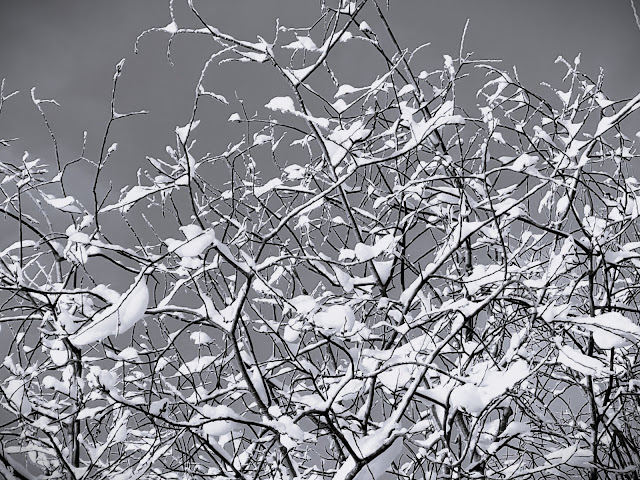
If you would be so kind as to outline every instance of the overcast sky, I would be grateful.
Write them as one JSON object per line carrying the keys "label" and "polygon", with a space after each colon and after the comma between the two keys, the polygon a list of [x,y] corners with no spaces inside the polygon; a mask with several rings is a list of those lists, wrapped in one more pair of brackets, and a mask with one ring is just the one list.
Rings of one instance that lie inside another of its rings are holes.
{"label": "overcast sky", "polygon": [[[33,0],[4,2],[0,23],[0,78],[6,78],[7,91],[20,90],[21,95],[7,103],[0,119],[0,138],[21,137],[20,149],[42,157],[51,157],[51,142],[35,108],[28,100],[29,89],[34,85],[40,98],[55,98],[62,106],[56,110],[46,106],[65,161],[79,156],[83,130],[88,130],[88,157],[96,159],[108,115],[114,65],[122,58],[127,58],[118,96],[119,111],[146,109],[152,114],[118,122],[109,141],[121,144],[107,175],[132,175],[145,161],[145,155],[161,156],[167,144],[174,144],[173,128],[189,121],[194,87],[202,64],[214,47],[210,39],[179,38],[175,42],[173,68],[165,58],[167,35],[153,34],[144,38],[138,55],[132,54],[136,36],[146,28],[169,24],[168,1],[156,0]],[[425,70],[433,70],[442,65],[442,54],[456,56],[465,20],[470,20],[465,49],[480,58],[502,58],[505,70],[517,65],[520,79],[534,90],[543,80],[557,85],[566,69],[553,63],[559,54],[570,60],[582,52],[582,70],[596,78],[600,67],[606,69],[606,90],[611,98],[619,99],[634,96],[640,88],[639,35],[628,0],[432,0],[392,0],[389,18],[402,45],[408,47],[431,42],[425,53]],[[319,0],[195,0],[208,22],[249,41],[259,34],[272,40],[276,17],[285,25],[308,26],[317,18]],[[231,99],[263,93],[261,106],[268,101],[269,78],[254,75],[261,70],[249,66],[210,76],[211,89]],[[225,134],[226,120],[238,104],[227,107],[218,104],[210,113],[207,151],[219,153],[230,140]],[[194,23],[183,0],[176,0],[176,12],[179,22]],[[360,58],[343,58],[357,73]],[[7,160],[7,152],[0,149],[0,160]]]}
{"label": "overcast sky", "polygon": [[[151,115],[126,119],[116,125],[109,140],[121,144],[105,176],[135,183],[135,171],[145,164],[145,155],[161,156],[166,145],[174,144],[174,127],[189,121],[194,86],[202,66],[214,46],[209,39],[176,39],[173,68],[165,59],[167,37],[156,33],[143,39],[138,56],[133,53],[134,40],[143,29],[169,24],[168,0],[3,0],[0,15],[0,79],[5,78],[7,91],[20,90],[20,96],[7,102],[0,117],[0,138],[20,137],[18,148],[53,163],[50,139],[35,107],[29,102],[29,91],[34,85],[40,98],[55,98],[62,107],[55,109],[45,105],[61,148],[64,163],[80,155],[83,131],[88,131],[88,157],[96,160],[108,116],[114,66],[121,58],[127,58],[117,103],[120,112],[149,109]],[[566,70],[553,62],[559,54],[570,60],[582,52],[582,70],[596,79],[601,66],[606,72],[605,90],[611,99],[629,98],[640,91],[640,36],[629,0],[391,0],[390,22],[404,48],[431,42],[425,53],[425,70],[433,70],[442,65],[442,54],[456,56],[465,20],[470,21],[465,50],[475,52],[476,57],[502,59],[504,70],[516,65],[521,81],[534,90],[543,80],[557,85]],[[320,0],[193,0],[211,25],[252,41],[257,33],[272,40],[276,17],[285,25],[308,26],[315,20]],[[253,76],[257,69],[247,66],[245,70],[231,69],[231,75],[211,75],[212,89],[232,100],[236,91],[244,99],[276,87],[268,84],[269,79]],[[230,140],[224,133],[227,119],[238,105],[220,106],[210,112],[212,120],[203,135],[213,153],[221,152]],[[186,0],[175,0],[178,17],[193,24],[185,8]],[[13,235],[16,223],[0,223],[0,238]],[[19,158],[0,147],[0,161],[14,161]],[[89,171],[85,179],[79,172],[77,190],[91,185]],[[363,58],[343,58],[357,71]],[[270,98],[264,93],[262,106]]]}
{"label": "overcast sky", "polygon": [[[119,112],[147,109],[150,115],[125,119],[115,125],[108,143],[118,142],[120,147],[102,177],[130,184],[135,183],[135,170],[145,166],[145,156],[164,156],[165,146],[175,144],[174,126],[188,123],[195,85],[202,65],[215,46],[208,38],[175,40],[173,68],[166,60],[167,35],[153,34],[143,39],[138,56],[133,54],[134,40],[143,29],[169,24],[168,0],[4,0],[0,18],[0,78],[5,78],[7,91],[20,90],[20,96],[7,102],[0,117],[0,138],[20,137],[21,141],[13,152],[0,148],[0,161],[18,161],[24,150],[53,164],[51,141],[35,107],[29,102],[29,90],[35,86],[39,98],[56,98],[61,108],[44,105],[60,145],[63,164],[80,156],[83,132],[88,131],[87,157],[96,160],[108,116],[114,66],[122,57],[127,59],[117,99]],[[470,20],[465,49],[480,58],[501,58],[504,70],[517,66],[521,81],[534,90],[543,80],[557,85],[566,69],[553,63],[559,54],[570,60],[582,52],[582,70],[595,78],[602,66],[607,76],[605,91],[614,99],[630,98],[640,90],[639,33],[628,0],[391,0],[390,22],[403,47],[413,47],[428,42],[432,43],[424,52],[424,70],[441,68],[443,53],[456,57],[465,20]],[[209,23],[223,30],[252,41],[257,33],[271,41],[277,17],[283,25],[308,26],[317,18],[319,0],[193,0]],[[235,92],[254,110],[263,106],[283,82],[262,73],[267,70],[242,64],[211,74],[206,87],[232,100],[229,107],[217,103],[202,113],[208,117],[198,132],[207,152],[221,153],[229,141],[227,117],[238,108]],[[346,55],[336,60],[360,75],[370,57]],[[74,172],[73,195],[93,184],[90,170]],[[17,236],[15,222],[0,223],[0,237],[4,246],[8,236]],[[183,0],[175,0],[178,20],[193,24]],[[100,282],[110,283],[106,272],[101,272]],[[119,188],[115,188],[110,200],[116,201]]]}

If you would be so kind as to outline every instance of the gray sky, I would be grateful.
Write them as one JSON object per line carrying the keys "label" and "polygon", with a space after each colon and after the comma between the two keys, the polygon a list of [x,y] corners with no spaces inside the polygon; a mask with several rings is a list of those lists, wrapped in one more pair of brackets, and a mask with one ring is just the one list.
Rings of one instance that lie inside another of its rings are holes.
{"label": "gray sky", "polygon": [[[0,117],[0,138],[21,137],[19,148],[53,163],[51,141],[35,107],[29,101],[29,89],[35,85],[39,98],[54,98],[62,105],[58,109],[44,105],[60,144],[63,163],[80,155],[83,131],[88,131],[88,157],[96,160],[108,116],[114,65],[123,57],[128,58],[120,86],[117,103],[119,112],[143,109],[151,111],[149,116],[126,119],[116,124],[109,141],[120,145],[104,176],[135,184],[135,171],[145,165],[145,156],[162,156],[166,145],[175,145],[174,128],[189,121],[194,88],[202,65],[212,50],[211,39],[176,39],[174,49],[175,66],[171,67],[165,57],[167,35],[154,34],[144,38],[139,55],[132,54],[135,37],[144,29],[169,23],[168,0],[3,0],[0,15],[0,78],[6,78],[7,91],[20,90],[20,97],[9,100]],[[456,56],[465,20],[470,20],[465,50],[475,52],[478,58],[502,58],[504,70],[516,65],[522,82],[535,90],[542,80],[558,85],[566,69],[553,63],[559,54],[570,60],[582,52],[582,70],[595,78],[602,66],[607,76],[605,91],[614,99],[628,98],[640,91],[639,32],[628,0],[393,0],[389,18],[402,45],[409,48],[430,41],[432,46],[425,50],[425,71],[440,68],[443,54]],[[194,0],[207,20],[222,30],[252,41],[258,33],[272,40],[277,16],[283,25],[303,26],[315,21],[320,0]],[[208,80],[213,90],[233,100],[235,90],[243,98],[255,99],[253,110],[271,99],[267,91],[279,89],[274,77],[255,76],[256,66],[231,67],[225,75],[216,73]],[[227,106],[217,105],[208,110],[209,122],[199,132],[208,143],[204,151],[221,152],[229,141],[227,119],[238,105]],[[79,170],[77,190],[87,189],[92,177]],[[0,237],[15,234],[15,223],[0,223]],[[179,19],[188,19],[184,0],[175,0]],[[342,61],[357,73],[362,67],[346,56]],[[0,160],[17,160],[0,147]],[[365,64],[368,58],[357,58]],[[111,199],[116,200],[117,188]]]}
{"label": "gray sky", "polygon": [[[51,142],[35,108],[29,101],[29,89],[35,85],[40,98],[54,98],[62,105],[57,110],[45,105],[62,150],[63,162],[79,156],[84,129],[88,131],[88,157],[96,159],[108,115],[114,65],[123,57],[128,58],[118,95],[118,111],[148,109],[152,114],[117,122],[109,141],[121,145],[105,175],[123,179],[145,164],[145,155],[161,156],[167,144],[174,144],[174,128],[189,121],[194,88],[201,66],[213,49],[210,39],[178,38],[174,45],[174,68],[169,65],[164,54],[168,36],[155,33],[143,39],[139,55],[133,55],[133,43],[142,29],[169,24],[168,0],[120,0],[98,1],[76,0],[29,0],[4,3],[0,20],[0,78],[5,77],[7,90],[21,90],[21,95],[7,103],[0,119],[0,138],[21,137],[20,149],[44,158],[51,158]],[[403,47],[432,42],[425,52],[425,70],[434,70],[442,65],[442,54],[456,56],[465,20],[470,20],[465,49],[480,58],[502,58],[505,70],[516,64],[521,81],[536,91],[543,80],[558,85],[566,68],[553,62],[560,53],[570,60],[582,52],[582,70],[595,78],[601,66],[606,70],[606,92],[615,99],[631,97],[640,89],[640,64],[637,60],[640,35],[628,0],[438,0],[434,1],[398,0],[391,2],[391,20]],[[210,24],[252,41],[257,33],[272,39],[277,16],[283,25],[306,26],[317,18],[319,0],[196,0],[196,4]],[[247,104],[255,110],[268,101],[267,91],[279,91],[276,77],[256,77],[257,67],[243,66],[209,76],[210,88],[232,100],[237,95],[261,103]],[[229,141],[226,120],[238,107],[218,105],[210,109],[206,151],[221,152]],[[175,0],[178,21],[191,22],[185,1]],[[353,65],[353,58],[344,56],[345,65]],[[0,160],[8,158],[0,149]]]}
{"label": "gray sky", "polygon": [[[176,42],[175,67],[171,68],[163,57],[167,39],[158,34],[145,38],[139,55],[133,56],[133,44],[138,33],[147,27],[167,25],[168,21],[168,2],[157,0],[110,0],[106,2],[79,0],[30,0],[19,2],[5,2],[0,17],[0,77],[6,77],[8,89],[20,89],[26,96],[31,86],[36,86],[40,95],[55,98],[63,106],[53,119],[66,148],[74,150],[80,142],[83,129],[89,129],[90,140],[99,141],[107,112],[113,66],[123,57],[129,58],[121,92],[121,108],[147,108],[157,117],[172,116],[170,125],[185,120],[198,61],[207,48],[200,48],[193,56],[193,46],[208,47],[208,42],[180,39]],[[483,58],[503,58],[505,67],[517,65],[522,81],[533,86],[544,80],[558,81],[564,70],[553,63],[559,53],[570,59],[582,51],[582,69],[596,77],[600,65],[606,70],[608,90],[613,97],[627,97],[636,93],[640,71],[637,52],[640,45],[640,32],[635,25],[630,4],[625,0],[598,1],[594,0],[440,0],[432,1],[401,0],[392,2],[391,17],[404,46],[430,42],[429,54],[440,63],[443,53],[455,55],[465,20],[470,19],[467,47]],[[253,39],[256,31],[270,38],[273,34],[275,17],[280,17],[283,24],[312,22],[319,2],[315,0],[218,0],[214,2],[196,2],[210,22],[222,29]],[[34,108],[29,109],[24,97],[7,110],[0,124],[5,137],[8,129],[26,139],[40,133]],[[158,133],[167,118],[152,118],[144,121],[142,142],[152,141],[154,134],[147,135],[147,127]],[[175,4],[179,17],[188,18],[181,2]],[[229,86],[220,85],[219,92],[228,94]],[[133,132],[122,131],[118,136],[131,137]]]}

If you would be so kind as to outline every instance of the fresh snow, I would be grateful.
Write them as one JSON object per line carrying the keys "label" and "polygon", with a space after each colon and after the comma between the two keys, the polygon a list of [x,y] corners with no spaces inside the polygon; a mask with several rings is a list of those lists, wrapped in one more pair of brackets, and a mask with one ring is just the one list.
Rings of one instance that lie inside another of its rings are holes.
{"label": "fresh snow", "polygon": [[605,365],[602,361],[596,358],[588,356],[573,348],[566,345],[562,345],[559,339],[556,339],[558,347],[558,354],[557,361],[569,369],[576,371],[588,376],[592,376],[601,377],[610,375],[612,373]]}
{"label": "fresh snow", "polygon": [[264,185],[258,187],[254,187],[254,193],[256,197],[259,197],[281,185],[282,185],[282,181],[278,178],[275,178],[270,180]]}
{"label": "fresh snow", "polygon": [[389,280],[394,264],[394,260],[389,260],[387,261],[373,261],[374,266],[379,277],[381,282],[384,284]]}
{"label": "fresh snow", "polygon": [[497,264],[486,265],[478,264],[473,269],[472,273],[468,276],[463,278],[469,295],[475,295],[482,287],[503,281],[504,279],[504,270],[502,266]]}
{"label": "fresh snow", "polygon": [[314,42],[310,37],[306,36],[297,36],[297,40],[287,45],[285,45],[281,48],[290,49],[301,49],[311,51],[316,51],[318,48]]}
{"label": "fresh snow", "polygon": [[591,466],[591,462],[593,458],[591,450],[578,448],[579,444],[577,443],[571,446],[554,451],[544,456],[548,461],[554,465],[569,465],[569,466],[586,468]]}
{"label": "fresh snow", "polygon": [[219,437],[223,435],[227,434],[233,430],[233,423],[227,420],[216,420],[205,423],[202,428],[204,433],[211,436]]}
{"label": "fresh snow", "polygon": [[155,193],[163,189],[156,186],[139,186],[139,185],[131,188],[120,201],[115,204],[104,207],[100,210],[101,213],[113,210],[118,209],[125,213],[139,200]]}
{"label": "fresh snow", "polygon": [[195,373],[201,372],[205,368],[212,364],[216,360],[216,356],[199,356],[190,361],[185,363],[179,367],[178,372],[183,375],[189,375]]}
{"label": "fresh snow", "polygon": [[609,117],[603,117],[600,121],[595,132],[594,137],[596,138],[600,136],[606,132],[619,122],[622,119],[640,107],[640,93],[632,99],[622,108],[615,114]]}
{"label": "fresh snow", "polygon": [[625,347],[637,343],[640,339],[640,327],[619,312],[607,312],[602,314],[591,317],[579,317],[574,321],[593,333],[594,340],[599,347],[605,349]]}
{"label": "fresh snow", "polygon": [[330,122],[325,118],[317,118],[303,113],[296,110],[294,102],[292,98],[288,96],[284,96],[280,97],[274,97],[264,106],[267,108],[274,111],[278,111],[291,114],[298,117],[306,119],[308,121],[313,123],[322,128],[328,128]]}
{"label": "fresh snow", "polygon": [[[355,476],[353,480],[378,480],[385,477],[385,473],[401,453],[403,448],[403,441],[401,437],[397,437],[388,448],[368,462]],[[352,445],[361,458],[371,455],[383,446],[388,440],[388,425],[361,439],[355,439],[351,433]],[[334,475],[333,480],[345,480],[349,475],[356,465],[355,459],[350,456],[342,465]]]}
{"label": "fresh snow", "polygon": [[181,257],[197,257],[216,241],[215,233],[211,230],[204,230],[196,224],[179,227],[187,240],[176,240],[168,237],[165,241],[169,251],[175,253]]}
{"label": "fresh snow", "polygon": [[67,196],[63,198],[58,198],[53,195],[43,193],[42,195],[45,201],[50,205],[57,209],[67,213],[82,213],[82,211],[76,204],[76,199],[72,196]]}
{"label": "fresh snow", "polygon": [[7,382],[1,389],[4,393],[4,397],[9,400],[12,407],[19,411],[22,415],[27,416],[32,412],[32,405],[27,396],[24,381],[19,379],[14,379]]}
{"label": "fresh snow", "polygon": [[72,344],[76,346],[86,345],[103,340],[112,335],[122,334],[134,326],[138,321],[142,319],[148,306],[149,298],[149,293],[146,276],[143,272],[137,276],[135,280],[129,288],[122,296],[118,302],[95,314],[88,324],[81,328],[79,332],[69,337]]}
{"label": "fresh snow", "polygon": [[186,143],[189,133],[195,129],[196,129],[200,122],[200,120],[195,120],[182,127],[176,127],[176,133],[181,143],[184,144]]}
{"label": "fresh snow", "polygon": [[469,382],[461,386],[454,388],[450,396],[451,405],[457,406],[462,408],[472,415],[479,415],[491,402],[505,393],[508,388],[512,388],[515,384],[526,378],[530,373],[529,367],[526,361],[522,360],[518,360],[512,364],[505,370],[498,370],[494,367],[489,367],[487,363],[477,364],[473,369],[473,373],[468,377]]}
{"label": "fresh snow", "polygon": [[334,96],[334,98],[338,98],[345,95],[358,92],[366,89],[366,87],[362,88],[357,88],[347,84],[343,84],[339,86],[338,90]]}
{"label": "fresh snow", "polygon": [[213,340],[207,333],[200,331],[195,332],[191,333],[190,338],[196,345],[205,345],[213,342]]}
{"label": "fresh snow", "polygon": [[297,312],[304,315],[313,312],[317,307],[317,303],[313,296],[307,295],[300,295],[287,301],[292,305],[293,305]]}
{"label": "fresh snow", "polygon": [[356,256],[360,262],[365,262],[377,257],[395,245],[395,238],[391,233],[376,240],[375,244],[372,247],[363,243],[357,243],[354,248],[354,251]]}
{"label": "fresh snow", "polygon": [[288,96],[284,96],[280,97],[275,97],[270,100],[265,106],[267,108],[272,110],[276,110],[284,112],[296,112],[295,105],[292,98]]}
{"label": "fresh snow", "polygon": [[313,318],[315,325],[324,332],[330,334],[350,332],[353,328],[355,323],[355,315],[351,307],[344,305],[332,305],[327,308],[315,314]]}

